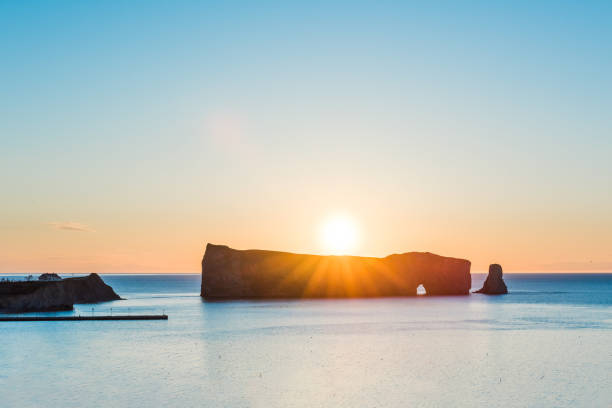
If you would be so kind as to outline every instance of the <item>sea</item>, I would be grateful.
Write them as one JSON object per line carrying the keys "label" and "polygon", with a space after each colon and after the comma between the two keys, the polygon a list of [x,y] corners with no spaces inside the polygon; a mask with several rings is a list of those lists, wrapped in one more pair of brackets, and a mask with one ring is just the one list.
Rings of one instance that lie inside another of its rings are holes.
{"label": "sea", "polygon": [[[426,407],[612,407],[612,274],[504,274],[510,294],[499,296],[475,294],[468,296],[358,299],[227,301],[208,302],[199,298],[201,275],[107,275],[101,276],[124,300],[76,306],[73,312],[46,313],[55,315],[168,314],[168,321],[108,321],[0,322],[0,407]],[[481,287],[486,275],[473,274],[473,290]]]}

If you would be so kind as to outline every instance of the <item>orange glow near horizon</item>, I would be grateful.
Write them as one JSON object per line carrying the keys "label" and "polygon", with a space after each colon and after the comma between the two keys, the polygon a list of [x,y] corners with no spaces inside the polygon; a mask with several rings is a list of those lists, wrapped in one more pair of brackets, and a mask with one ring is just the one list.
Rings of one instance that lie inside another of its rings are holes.
{"label": "orange glow near horizon", "polygon": [[[0,274],[20,273],[35,274],[47,272],[64,273],[199,273],[201,260],[207,243],[224,244],[236,249],[264,249],[309,254],[347,254],[361,256],[383,257],[395,253],[421,251],[471,260],[473,273],[486,273],[490,263],[500,263],[506,272],[612,272],[612,260],[606,256],[610,247],[609,230],[606,223],[568,222],[561,224],[551,215],[534,218],[520,217],[497,210],[496,214],[487,213],[486,208],[479,207],[479,212],[460,209],[445,213],[434,205],[441,202],[427,196],[429,207],[419,206],[419,201],[344,191],[335,198],[333,190],[318,186],[308,197],[326,197],[325,200],[305,200],[299,195],[283,196],[279,202],[250,203],[248,216],[240,215],[244,207],[208,203],[213,208],[205,212],[195,204],[185,203],[182,212],[168,212],[167,208],[154,202],[141,206],[148,211],[127,210],[115,217],[105,213],[95,214],[85,211],[82,217],[71,219],[65,214],[50,215],[32,212],[32,220],[13,219],[0,230]],[[335,212],[336,208],[347,208],[342,212]],[[347,203],[358,203],[358,207]]]}

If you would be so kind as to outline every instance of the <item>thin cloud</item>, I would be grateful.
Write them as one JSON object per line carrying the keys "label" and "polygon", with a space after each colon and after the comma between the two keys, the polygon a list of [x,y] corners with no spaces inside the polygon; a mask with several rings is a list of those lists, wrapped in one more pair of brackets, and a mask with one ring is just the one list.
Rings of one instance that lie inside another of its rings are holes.
{"label": "thin cloud", "polygon": [[96,232],[92,228],[85,224],[80,223],[76,222],[50,222],[46,224],[55,229],[62,230],[76,231],[85,232]]}

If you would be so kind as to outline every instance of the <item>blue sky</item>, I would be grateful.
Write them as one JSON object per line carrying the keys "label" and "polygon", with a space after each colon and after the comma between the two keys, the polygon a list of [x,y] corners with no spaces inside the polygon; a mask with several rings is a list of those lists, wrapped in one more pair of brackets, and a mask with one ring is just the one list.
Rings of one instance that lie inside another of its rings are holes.
{"label": "blue sky", "polygon": [[[206,242],[309,252],[322,252],[313,226],[333,212],[349,213],[361,226],[362,240],[356,254],[379,255],[410,250],[428,250],[472,259],[476,268],[485,269],[489,262],[500,261],[516,270],[612,268],[612,161],[612,24],[612,2],[208,2],[33,2],[1,1],[0,6],[0,122],[2,203],[0,241],[6,249],[0,256],[0,272],[52,268],[134,271],[192,271]],[[87,231],[53,229],[60,222],[83,224]],[[136,262],[149,256],[151,263]]]}

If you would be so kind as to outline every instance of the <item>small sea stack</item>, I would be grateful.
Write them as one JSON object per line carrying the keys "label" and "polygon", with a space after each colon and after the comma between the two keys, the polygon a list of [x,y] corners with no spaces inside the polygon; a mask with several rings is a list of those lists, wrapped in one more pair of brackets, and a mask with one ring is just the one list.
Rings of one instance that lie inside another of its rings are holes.
{"label": "small sea stack", "polygon": [[501,265],[497,264],[490,264],[488,274],[483,286],[480,290],[479,290],[474,293],[480,293],[490,295],[508,294],[507,287],[503,279],[503,273]]}

